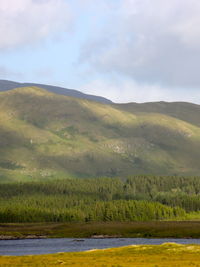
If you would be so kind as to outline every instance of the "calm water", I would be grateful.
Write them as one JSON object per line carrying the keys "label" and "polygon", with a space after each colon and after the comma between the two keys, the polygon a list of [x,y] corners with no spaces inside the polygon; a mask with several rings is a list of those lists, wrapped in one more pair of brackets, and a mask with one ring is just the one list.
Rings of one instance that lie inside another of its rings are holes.
{"label": "calm water", "polygon": [[113,247],[117,247],[136,244],[161,244],[167,242],[175,242],[181,244],[200,244],[200,239],[156,239],[134,238],[119,238],[97,239],[84,239],[58,238],[56,239],[37,239],[15,240],[0,240],[0,255],[24,255],[43,254],[47,254],[61,252],[83,251],[87,250],[96,249],[100,249]]}

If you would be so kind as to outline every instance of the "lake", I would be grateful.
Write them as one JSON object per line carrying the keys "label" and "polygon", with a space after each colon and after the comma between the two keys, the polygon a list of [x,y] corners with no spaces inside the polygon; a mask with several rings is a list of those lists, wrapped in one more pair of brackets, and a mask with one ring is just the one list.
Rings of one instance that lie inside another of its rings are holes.
{"label": "lake", "polygon": [[200,239],[180,239],[166,238],[158,239],[136,238],[111,238],[99,239],[85,238],[81,239],[69,238],[50,238],[48,239],[35,239],[13,240],[0,240],[0,255],[31,255],[48,254],[60,252],[71,252],[84,251],[94,249],[99,249],[132,245],[146,244],[157,245],[167,242],[173,242],[181,244],[200,244]]}

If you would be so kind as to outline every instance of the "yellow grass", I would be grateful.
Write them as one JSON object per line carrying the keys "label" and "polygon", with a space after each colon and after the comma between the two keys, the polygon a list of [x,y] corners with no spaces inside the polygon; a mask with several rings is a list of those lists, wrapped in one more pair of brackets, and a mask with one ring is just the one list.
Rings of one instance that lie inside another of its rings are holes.
{"label": "yellow grass", "polygon": [[0,266],[3,267],[40,267],[47,266],[45,267],[58,266],[69,266],[94,267],[98,266],[105,267],[135,267],[139,266],[150,267],[167,267],[174,266],[172,267],[196,266],[200,266],[200,245],[181,245],[170,243],[166,243],[162,245],[139,245],[101,250],[94,250],[85,252],[73,253],[59,253],[50,255],[28,256],[21,256],[17,257],[9,256],[0,256]]}

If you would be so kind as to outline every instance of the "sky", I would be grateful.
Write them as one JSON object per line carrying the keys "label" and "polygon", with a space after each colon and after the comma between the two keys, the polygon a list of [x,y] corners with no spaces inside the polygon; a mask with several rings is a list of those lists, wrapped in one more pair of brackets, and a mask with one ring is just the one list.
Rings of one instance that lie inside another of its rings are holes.
{"label": "sky", "polygon": [[200,0],[100,0],[0,0],[0,79],[12,80],[22,82],[31,82],[55,85],[79,90],[91,94],[104,96],[116,102],[186,101],[200,104]]}

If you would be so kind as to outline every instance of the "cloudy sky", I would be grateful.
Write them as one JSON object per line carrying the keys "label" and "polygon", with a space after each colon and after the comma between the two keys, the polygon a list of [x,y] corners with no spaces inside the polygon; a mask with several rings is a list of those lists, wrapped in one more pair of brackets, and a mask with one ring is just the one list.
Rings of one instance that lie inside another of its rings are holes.
{"label": "cloudy sky", "polygon": [[200,0],[170,0],[166,1],[156,0],[29,0],[0,0],[0,79],[6,79],[24,82],[33,82],[50,84],[73,88],[92,94],[102,95],[116,102],[177,101],[188,101],[200,104]]}

